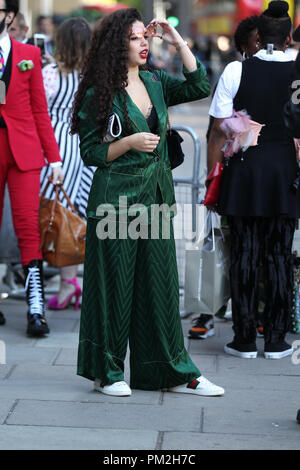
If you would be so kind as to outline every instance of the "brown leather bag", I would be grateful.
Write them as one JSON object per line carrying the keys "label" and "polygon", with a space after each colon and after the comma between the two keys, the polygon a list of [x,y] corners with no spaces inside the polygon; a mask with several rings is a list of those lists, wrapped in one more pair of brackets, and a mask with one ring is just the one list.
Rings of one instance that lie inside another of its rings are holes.
{"label": "brown leather bag", "polygon": [[[59,267],[80,264],[84,261],[86,232],[86,223],[78,214],[70,199],[62,185],[54,185],[55,192],[55,196],[53,200],[45,198],[45,194],[50,182],[49,180],[40,198],[39,220],[41,243],[41,247],[44,259],[53,266]],[[71,210],[63,206],[60,200],[59,195],[60,190],[62,191],[71,209]]]}

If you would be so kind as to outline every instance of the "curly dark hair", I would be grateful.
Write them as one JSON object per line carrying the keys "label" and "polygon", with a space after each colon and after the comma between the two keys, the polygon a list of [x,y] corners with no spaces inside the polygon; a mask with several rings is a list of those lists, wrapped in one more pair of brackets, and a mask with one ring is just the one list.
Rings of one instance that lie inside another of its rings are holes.
{"label": "curly dark hair", "polygon": [[78,115],[87,91],[92,86],[94,90],[93,98],[90,103],[90,110],[96,112],[96,122],[98,127],[103,135],[107,127],[109,115],[114,97],[117,92],[121,91],[124,98],[124,116],[127,127],[130,128],[130,124],[126,102],[126,92],[128,69],[128,50],[130,37],[129,32],[130,26],[137,21],[142,21],[141,15],[137,9],[133,8],[127,8],[115,12],[101,19],[96,24],[92,36],[89,51],[83,66],[80,84],[73,103],[71,127],[71,134],[79,133],[80,119]]}
{"label": "curly dark hair", "polygon": [[248,17],[241,21],[237,27],[237,28],[234,35],[234,40],[236,49],[242,54],[243,54],[243,46],[248,46],[248,42],[251,34],[254,30],[258,28],[258,21],[259,17],[258,15],[254,15],[249,17]]}

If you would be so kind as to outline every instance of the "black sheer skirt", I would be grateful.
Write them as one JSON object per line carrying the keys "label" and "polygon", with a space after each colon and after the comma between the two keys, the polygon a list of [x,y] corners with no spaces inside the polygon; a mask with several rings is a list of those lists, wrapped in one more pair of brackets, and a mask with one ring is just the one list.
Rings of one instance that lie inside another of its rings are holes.
{"label": "black sheer skirt", "polygon": [[265,303],[264,320],[264,331],[265,343],[281,341],[289,329],[292,308],[293,294],[293,265],[292,246],[296,222],[295,218],[277,217],[268,218],[262,217],[236,217],[230,216],[228,220],[231,234],[231,257],[230,276],[232,300],[233,327],[236,341],[244,343],[254,343],[256,336],[256,314],[258,309],[259,295],[259,277],[261,269],[263,269]]}

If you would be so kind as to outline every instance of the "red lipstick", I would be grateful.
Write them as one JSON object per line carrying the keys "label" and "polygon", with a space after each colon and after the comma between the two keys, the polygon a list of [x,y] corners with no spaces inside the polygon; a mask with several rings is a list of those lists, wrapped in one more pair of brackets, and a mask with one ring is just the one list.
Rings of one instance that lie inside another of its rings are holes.
{"label": "red lipstick", "polygon": [[147,59],[148,53],[148,49],[145,49],[141,51],[139,55],[140,55],[142,59]]}

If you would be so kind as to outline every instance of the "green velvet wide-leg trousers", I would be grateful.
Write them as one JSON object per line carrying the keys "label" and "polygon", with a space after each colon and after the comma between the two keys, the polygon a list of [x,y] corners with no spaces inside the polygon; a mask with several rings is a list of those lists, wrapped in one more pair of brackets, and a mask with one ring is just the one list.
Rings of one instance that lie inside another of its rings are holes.
{"label": "green velvet wide-leg trousers", "polygon": [[170,221],[170,239],[162,239],[160,226],[158,239],[99,239],[96,232],[98,220],[89,217],[87,225],[87,234],[78,358],[78,374],[92,380],[98,377],[105,385],[124,380],[124,362],[129,340],[130,358],[130,386],[135,389],[154,390],[171,387],[189,382],[202,375],[190,358],[185,348],[179,311],[179,293],[177,265],[172,221]]}

